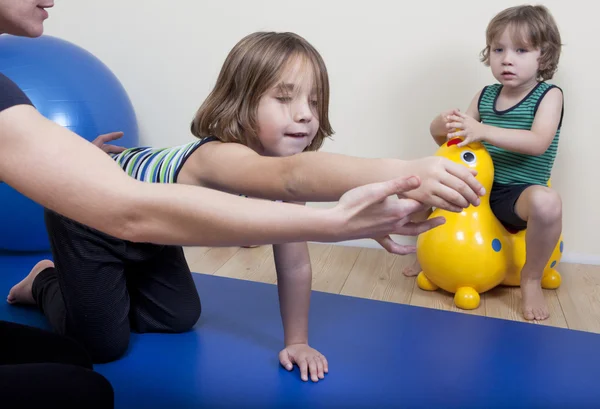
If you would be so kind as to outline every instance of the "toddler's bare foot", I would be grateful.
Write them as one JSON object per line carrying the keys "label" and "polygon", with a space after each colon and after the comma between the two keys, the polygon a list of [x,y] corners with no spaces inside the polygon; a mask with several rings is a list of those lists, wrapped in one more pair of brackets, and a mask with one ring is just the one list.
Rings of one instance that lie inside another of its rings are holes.
{"label": "toddler's bare foot", "polygon": [[19,283],[12,287],[7,298],[7,302],[10,304],[35,304],[32,293],[32,284],[35,278],[39,273],[47,268],[54,267],[54,263],[49,260],[42,260],[35,265],[27,276]]}
{"label": "toddler's bare foot", "polygon": [[523,315],[526,320],[546,320],[549,316],[549,311],[545,301],[541,285],[541,279],[532,279],[522,278],[521,283],[522,305],[522,309]]}
{"label": "toddler's bare foot", "polygon": [[419,263],[417,258],[415,256],[413,263],[410,265],[404,268],[402,271],[405,276],[410,277],[418,275],[421,271],[421,267]]}

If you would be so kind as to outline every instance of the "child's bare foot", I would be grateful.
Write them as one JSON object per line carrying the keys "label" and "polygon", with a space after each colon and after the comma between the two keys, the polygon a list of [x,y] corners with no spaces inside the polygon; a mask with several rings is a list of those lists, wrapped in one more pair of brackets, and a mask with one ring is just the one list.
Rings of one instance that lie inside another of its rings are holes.
{"label": "child's bare foot", "polygon": [[546,303],[544,297],[541,285],[541,279],[532,279],[522,278],[521,283],[522,305],[522,309],[523,315],[526,320],[546,320],[549,316],[549,311]]}
{"label": "child's bare foot", "polygon": [[[417,258],[416,259],[416,254],[413,254],[414,259],[413,263],[409,266],[405,267],[402,271],[404,275],[408,277],[417,276],[422,270]],[[427,220],[432,213],[432,209],[430,208],[423,211],[413,214],[409,221],[414,223],[423,222]]]}
{"label": "child's bare foot", "polygon": [[7,298],[7,302],[10,304],[35,304],[32,293],[32,283],[38,274],[47,268],[54,267],[54,263],[49,260],[42,260],[35,265],[27,276],[19,283],[12,287]]}
{"label": "child's bare foot", "polygon": [[416,256],[413,262],[410,266],[405,267],[402,271],[405,276],[410,277],[418,275],[421,271],[421,267],[417,259]]}

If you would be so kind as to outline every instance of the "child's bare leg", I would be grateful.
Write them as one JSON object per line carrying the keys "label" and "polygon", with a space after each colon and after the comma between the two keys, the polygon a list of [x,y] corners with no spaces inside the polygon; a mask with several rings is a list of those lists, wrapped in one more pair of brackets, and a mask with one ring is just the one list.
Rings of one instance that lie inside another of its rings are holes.
{"label": "child's bare leg", "polygon": [[515,208],[516,212],[522,219],[527,221],[526,244],[526,261],[521,272],[522,311],[525,319],[530,320],[543,320],[549,317],[549,311],[544,298],[541,283],[543,272],[560,236],[562,228],[562,204],[560,196],[554,190],[541,186],[533,186],[526,189],[517,201]]}
{"label": "child's bare leg", "polygon": [[[409,277],[418,275],[421,270],[421,267],[415,255],[414,261],[410,265],[405,267],[402,272],[405,276]],[[430,216],[432,212],[431,208],[414,214],[411,218],[411,222],[421,222],[426,221],[429,216]]]}

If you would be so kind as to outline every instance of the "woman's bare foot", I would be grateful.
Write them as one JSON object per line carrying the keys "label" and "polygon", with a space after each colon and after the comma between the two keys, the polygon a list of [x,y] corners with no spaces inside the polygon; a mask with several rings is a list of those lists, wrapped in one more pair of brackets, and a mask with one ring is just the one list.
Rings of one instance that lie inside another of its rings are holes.
{"label": "woman's bare foot", "polygon": [[522,278],[521,281],[522,309],[523,315],[526,320],[546,320],[549,316],[549,311],[546,303],[544,297],[541,285],[541,279],[532,279]]}
{"label": "woman's bare foot", "polygon": [[35,265],[27,276],[19,283],[12,287],[7,298],[7,302],[10,304],[35,304],[32,293],[32,284],[37,275],[44,270],[48,268],[54,267],[54,263],[49,260],[42,260]]}
{"label": "woman's bare foot", "polygon": [[421,267],[415,255],[415,258],[413,262],[410,266],[405,267],[402,271],[405,276],[410,277],[418,275],[421,271]]}

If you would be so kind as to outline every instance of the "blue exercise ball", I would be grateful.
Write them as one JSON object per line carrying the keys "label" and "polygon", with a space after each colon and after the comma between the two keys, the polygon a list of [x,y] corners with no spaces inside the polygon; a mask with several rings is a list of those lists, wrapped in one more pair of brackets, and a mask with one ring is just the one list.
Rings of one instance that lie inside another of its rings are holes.
{"label": "blue exercise ball", "polygon": [[[62,39],[47,35],[32,39],[7,35],[1,35],[0,40],[0,72],[16,83],[24,92],[42,115],[92,142],[100,134],[123,130],[124,136],[113,144],[127,147],[138,146],[138,125],[132,104],[123,86],[107,66],[89,52],[80,47]],[[11,251],[47,251],[50,247],[43,218],[43,208],[5,184],[0,184],[0,250]]]}

